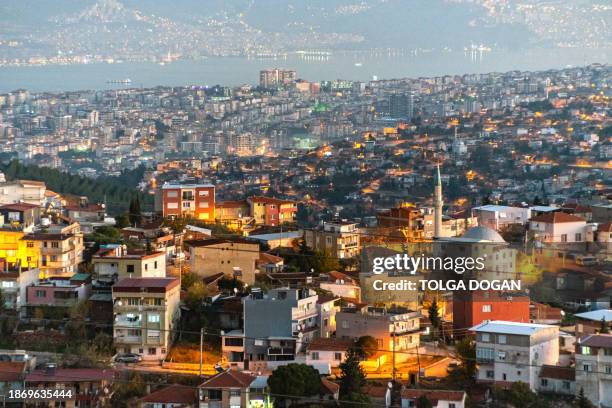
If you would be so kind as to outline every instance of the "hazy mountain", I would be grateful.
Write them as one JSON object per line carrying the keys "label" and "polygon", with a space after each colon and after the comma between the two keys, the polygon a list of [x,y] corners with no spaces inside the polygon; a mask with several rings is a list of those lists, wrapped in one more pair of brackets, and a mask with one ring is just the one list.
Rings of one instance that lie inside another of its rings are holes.
{"label": "hazy mountain", "polygon": [[[541,7],[543,0],[348,0],[54,0],[5,0],[0,6],[0,39],[19,39],[21,48],[10,49],[11,54],[22,50],[25,55],[45,52],[128,55],[148,51],[155,53],[175,52],[184,55],[231,55],[264,51],[288,51],[301,48],[341,48],[345,49],[392,48],[422,48],[463,47],[473,43],[499,47],[527,47],[534,43],[559,45],[568,42],[580,47],[609,42],[612,7],[590,0],[558,0]],[[5,50],[0,43],[0,58]]]}

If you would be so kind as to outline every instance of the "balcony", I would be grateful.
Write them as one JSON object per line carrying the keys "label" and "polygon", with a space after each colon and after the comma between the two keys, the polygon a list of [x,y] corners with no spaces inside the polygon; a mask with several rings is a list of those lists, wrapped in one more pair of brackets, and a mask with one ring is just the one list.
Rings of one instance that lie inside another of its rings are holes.
{"label": "balcony", "polygon": [[268,355],[294,355],[294,349],[291,347],[269,347],[268,350]]}
{"label": "balcony", "polygon": [[119,335],[118,335],[115,335],[114,340],[116,343],[123,344],[142,344],[142,336]]}
{"label": "balcony", "polygon": [[115,327],[120,328],[129,327],[133,327],[140,328],[142,325],[142,321],[139,319],[134,320],[132,319],[116,319],[115,322]]}

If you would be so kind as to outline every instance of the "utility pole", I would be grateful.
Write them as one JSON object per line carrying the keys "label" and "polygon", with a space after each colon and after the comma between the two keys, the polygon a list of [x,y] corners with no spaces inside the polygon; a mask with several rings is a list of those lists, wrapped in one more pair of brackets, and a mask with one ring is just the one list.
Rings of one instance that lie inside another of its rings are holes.
{"label": "utility pole", "polygon": [[199,373],[200,377],[202,376],[203,360],[203,344],[204,328],[201,328],[200,333],[200,360]]}
{"label": "utility pole", "polygon": [[396,333],[396,325],[394,321],[393,325],[392,340],[392,377],[394,384],[396,380],[396,357],[395,353]]}

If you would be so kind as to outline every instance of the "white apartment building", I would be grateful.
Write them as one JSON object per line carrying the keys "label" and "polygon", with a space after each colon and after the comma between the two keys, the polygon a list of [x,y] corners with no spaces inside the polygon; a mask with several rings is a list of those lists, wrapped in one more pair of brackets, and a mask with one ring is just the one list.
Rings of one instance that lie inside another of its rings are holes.
{"label": "white apartment building", "polygon": [[608,408],[612,407],[612,334],[591,334],[581,338],[576,346],[576,351],[575,355],[576,363],[576,392],[578,393],[583,388],[584,394],[592,403],[601,408]]}
{"label": "white apartment building", "polygon": [[180,280],[175,278],[127,278],[119,281],[112,288],[113,312],[114,317],[113,328],[113,339],[116,349],[121,353],[134,353],[139,354],[146,360],[157,360],[165,358],[173,338],[173,330],[180,316]]}
{"label": "white apartment building", "polygon": [[509,383],[521,381],[529,385],[534,392],[537,388],[539,372],[542,365],[557,365],[559,360],[559,330],[558,326],[502,321],[486,321],[470,329],[476,333],[476,354],[479,364],[477,381],[484,383]]}

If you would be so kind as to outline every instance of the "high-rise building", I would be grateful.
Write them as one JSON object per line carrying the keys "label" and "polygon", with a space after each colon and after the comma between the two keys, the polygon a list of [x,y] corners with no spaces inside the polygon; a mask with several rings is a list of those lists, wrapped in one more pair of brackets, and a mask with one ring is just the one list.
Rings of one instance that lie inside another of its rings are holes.
{"label": "high-rise building", "polygon": [[273,69],[265,70],[260,71],[260,86],[264,88],[269,88],[278,87],[283,85],[287,85],[291,83],[297,79],[296,71],[292,70],[285,70],[277,68]]}
{"label": "high-rise building", "polygon": [[406,94],[404,93],[400,94],[396,93],[391,95],[389,101],[389,117],[396,119],[412,119],[414,112],[414,94],[411,92]]}
{"label": "high-rise building", "polygon": [[161,187],[161,196],[162,212],[164,217],[181,216],[191,216],[197,219],[213,221],[215,218],[215,187],[211,184],[188,184],[166,183]]}

